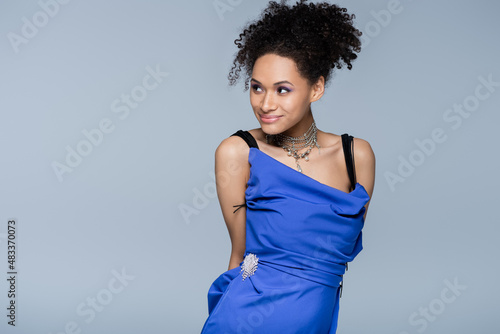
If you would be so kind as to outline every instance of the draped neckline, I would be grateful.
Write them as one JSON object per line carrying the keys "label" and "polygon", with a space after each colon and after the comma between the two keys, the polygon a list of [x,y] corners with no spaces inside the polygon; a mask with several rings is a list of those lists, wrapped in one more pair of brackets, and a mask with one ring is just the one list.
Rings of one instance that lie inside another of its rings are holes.
{"label": "draped neckline", "polygon": [[283,170],[298,174],[314,183],[328,190],[332,190],[340,193],[347,196],[353,196],[355,192],[360,191],[364,191],[368,195],[366,190],[363,185],[358,182],[356,182],[354,189],[350,192],[346,192],[334,187],[325,184],[307,175],[302,173],[295,169],[285,164],[264,152],[259,149],[255,147],[250,147],[249,154],[249,161],[251,161],[251,153],[252,149],[268,159],[269,160],[277,165],[282,167]]}

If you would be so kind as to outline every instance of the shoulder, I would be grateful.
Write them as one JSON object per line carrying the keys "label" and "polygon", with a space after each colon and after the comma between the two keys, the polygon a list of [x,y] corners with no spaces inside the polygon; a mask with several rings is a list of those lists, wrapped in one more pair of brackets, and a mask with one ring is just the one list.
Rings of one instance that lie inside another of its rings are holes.
{"label": "shoulder", "polygon": [[355,162],[359,165],[365,164],[366,165],[374,165],[375,161],[375,156],[372,147],[368,141],[361,138],[354,137],[353,140],[354,156]]}
{"label": "shoulder", "polygon": [[[372,148],[370,144],[367,140],[353,136],[353,150],[356,172],[357,176],[358,174],[365,175],[360,178],[367,178],[371,179],[374,175],[375,171],[375,156]],[[329,145],[335,146],[338,148],[339,152],[343,152],[341,135],[339,135],[323,132],[324,144]],[[341,154],[339,160],[343,162],[344,160],[343,156],[345,155]],[[369,180],[363,180],[366,182]],[[371,180],[368,182],[371,183]]]}
{"label": "shoulder", "polygon": [[247,159],[249,151],[249,147],[247,143],[240,137],[235,135],[231,135],[221,141],[215,151],[215,157],[216,161],[224,161],[231,162],[229,161],[240,163],[247,162]]}
{"label": "shoulder", "polygon": [[376,161],[375,160],[375,156],[371,146],[369,142],[363,139],[359,138],[354,138],[354,143],[353,145],[356,177],[358,182],[363,185],[367,192],[370,198],[372,198],[373,191],[374,189]]}

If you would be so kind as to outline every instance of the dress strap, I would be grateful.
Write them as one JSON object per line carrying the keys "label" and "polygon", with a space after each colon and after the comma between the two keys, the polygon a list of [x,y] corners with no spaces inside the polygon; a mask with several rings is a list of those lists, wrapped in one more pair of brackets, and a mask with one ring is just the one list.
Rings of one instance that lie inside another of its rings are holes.
{"label": "dress strap", "polygon": [[259,149],[258,145],[255,139],[248,131],[238,130],[238,131],[231,135],[232,136],[237,135],[235,136],[239,136],[245,140],[245,141],[249,146],[250,147],[254,147],[258,149]]}
{"label": "dress strap", "polygon": [[[258,149],[259,149],[258,145],[254,137],[248,131],[238,130],[238,131],[231,135],[232,136],[239,136],[243,139],[245,140],[249,147],[254,147]],[[241,208],[246,206],[246,202],[241,204],[236,205],[232,206],[237,208],[232,212],[235,213]]]}
{"label": "dress strap", "polygon": [[351,183],[351,189],[354,189],[357,182],[356,181],[355,169],[354,160],[354,151],[353,144],[354,146],[353,136],[349,135],[345,132],[342,136],[342,141],[344,154],[348,173]]}
{"label": "dress strap", "polygon": [[[353,144],[354,146],[353,136],[344,133],[341,137],[342,137],[342,142],[346,165],[350,181],[351,181],[351,189],[354,189],[356,184],[356,179],[354,161],[354,149]],[[339,291],[339,298],[341,298],[344,284],[344,279],[340,282]],[[348,268],[348,264],[346,261],[345,266],[347,272]]]}

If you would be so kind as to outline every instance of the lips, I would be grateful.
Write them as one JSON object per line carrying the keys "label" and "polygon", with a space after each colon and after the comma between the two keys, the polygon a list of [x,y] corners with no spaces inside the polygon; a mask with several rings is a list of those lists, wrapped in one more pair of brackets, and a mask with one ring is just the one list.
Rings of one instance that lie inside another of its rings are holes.
{"label": "lips", "polygon": [[277,121],[283,116],[281,115],[263,115],[261,114],[259,115],[262,122],[267,123],[272,123]]}

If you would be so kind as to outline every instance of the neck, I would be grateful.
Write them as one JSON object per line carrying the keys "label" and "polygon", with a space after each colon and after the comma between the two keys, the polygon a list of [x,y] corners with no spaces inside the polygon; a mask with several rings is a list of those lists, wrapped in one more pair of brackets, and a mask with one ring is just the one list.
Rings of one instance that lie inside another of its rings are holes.
{"label": "neck", "polygon": [[[293,137],[286,136],[281,133],[274,135],[270,136],[274,144],[290,151],[288,152],[296,152],[301,149],[306,147],[310,147],[317,146],[317,129],[314,120],[309,127],[301,136]],[[267,141],[269,144],[269,136]],[[310,150],[307,151],[310,152]]]}
{"label": "neck", "polygon": [[304,135],[311,126],[311,125],[314,121],[314,119],[310,108],[309,107],[309,111],[306,115],[300,122],[288,129],[282,132],[281,134],[285,136],[294,137],[299,137]]}

